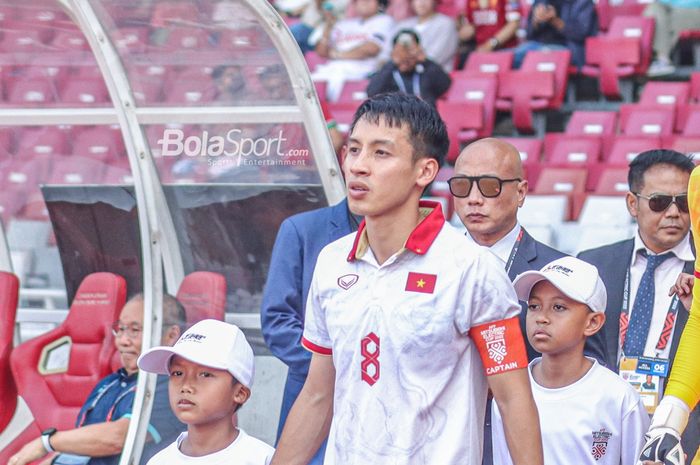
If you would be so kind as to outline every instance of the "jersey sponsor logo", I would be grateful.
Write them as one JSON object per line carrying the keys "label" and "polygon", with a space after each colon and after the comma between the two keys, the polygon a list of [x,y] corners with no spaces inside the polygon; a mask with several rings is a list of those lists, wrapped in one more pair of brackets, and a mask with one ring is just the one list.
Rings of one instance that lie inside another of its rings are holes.
{"label": "jersey sponsor logo", "polygon": [[472,327],[469,332],[480,354],[485,371],[488,376],[526,367],[528,362],[522,334],[517,316],[508,319]]}
{"label": "jersey sponsor logo", "polygon": [[379,359],[380,351],[380,338],[373,332],[371,332],[361,340],[361,353],[363,357],[361,364],[361,374],[362,380],[372,387],[380,378],[380,363]]}
{"label": "jersey sponsor logo", "polygon": [[412,272],[409,272],[405,288],[406,291],[432,294],[434,292],[437,278],[438,275]]}
{"label": "jersey sponsor logo", "polygon": [[345,290],[347,290],[353,286],[359,280],[359,276],[355,274],[347,274],[338,278],[337,282],[339,287]]}
{"label": "jersey sponsor logo", "polygon": [[596,461],[600,460],[606,453],[609,439],[613,435],[604,428],[600,429],[602,430],[592,432],[593,439],[591,452],[593,456]]}

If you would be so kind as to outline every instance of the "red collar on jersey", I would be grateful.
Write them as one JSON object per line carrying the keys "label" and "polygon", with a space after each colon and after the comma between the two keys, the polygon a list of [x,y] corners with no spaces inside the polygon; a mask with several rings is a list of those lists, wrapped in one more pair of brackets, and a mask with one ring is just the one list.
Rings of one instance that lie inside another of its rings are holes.
{"label": "red collar on jersey", "polygon": [[[403,247],[417,254],[422,255],[427,252],[445,223],[445,219],[439,202],[421,200],[419,204],[422,219],[409,236]],[[352,261],[363,256],[366,251],[368,246],[367,233],[365,227],[366,223],[363,219],[356,234],[352,249],[349,254],[347,260]]]}

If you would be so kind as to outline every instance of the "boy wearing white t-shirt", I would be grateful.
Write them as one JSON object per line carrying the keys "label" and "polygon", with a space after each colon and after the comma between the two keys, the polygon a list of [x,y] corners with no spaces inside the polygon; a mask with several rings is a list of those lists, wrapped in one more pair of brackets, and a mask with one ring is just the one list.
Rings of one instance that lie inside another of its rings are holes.
{"label": "boy wearing white t-shirt", "polygon": [[[543,356],[530,362],[529,371],[534,398],[538,409],[543,441],[544,463],[548,465],[574,464],[619,465],[635,465],[649,422],[648,414],[637,392],[616,374],[598,364],[597,360],[583,356],[583,349],[586,339],[600,330],[605,321],[606,289],[594,266],[572,257],[564,257],[548,264],[539,271],[528,271],[521,274],[513,282],[518,298],[528,303],[526,324],[528,340]],[[494,465],[512,464],[506,445],[501,417],[496,402],[493,406],[493,451]]]}
{"label": "boy wearing white t-shirt", "polygon": [[234,424],[233,414],[249,399],[254,373],[254,357],[252,349],[237,326],[211,319],[198,322],[185,332],[172,347],[154,347],[139,357],[138,366],[143,371],[169,375],[169,396],[171,408],[179,420],[188,426],[187,432],[183,432],[174,443],[158,453],[149,461],[147,465],[178,465],[182,464],[203,465],[269,465],[274,451],[272,447],[261,441],[248,435]]}

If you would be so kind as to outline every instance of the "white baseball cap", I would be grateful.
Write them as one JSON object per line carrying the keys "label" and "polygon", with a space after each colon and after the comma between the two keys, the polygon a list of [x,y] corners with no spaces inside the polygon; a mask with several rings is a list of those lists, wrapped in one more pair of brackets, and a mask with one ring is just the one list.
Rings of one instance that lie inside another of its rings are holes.
{"label": "white baseball cap", "polygon": [[246,387],[251,388],[254,376],[254,354],[242,331],[235,325],[212,319],[206,319],[195,324],[184,333],[173,346],[162,346],[151,348],[140,356],[137,363],[140,369],[159,374],[169,374],[169,363],[174,354],[192,362],[211,368],[226,370],[238,381]]}
{"label": "white baseball cap", "polygon": [[593,312],[605,312],[607,304],[607,294],[605,286],[595,266],[576,258],[567,256],[551,262],[538,271],[533,270],[522,273],[515,278],[513,285],[519,299],[525,301],[529,300],[530,293],[535,284],[544,280],[548,281],[567,296],[575,301],[586,304]]}

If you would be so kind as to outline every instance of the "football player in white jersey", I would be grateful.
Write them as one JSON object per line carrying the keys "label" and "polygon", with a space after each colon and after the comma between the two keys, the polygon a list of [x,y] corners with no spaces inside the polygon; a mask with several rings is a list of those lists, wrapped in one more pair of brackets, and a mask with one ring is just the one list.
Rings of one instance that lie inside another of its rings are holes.
{"label": "football player in white jersey", "polygon": [[507,444],[516,465],[543,465],[539,422],[526,370],[527,358],[518,319],[520,309],[514,290],[498,259],[446,223],[439,204],[420,200],[423,191],[434,179],[449,145],[445,126],[434,108],[412,95],[383,93],[364,102],[356,112],[343,160],[350,211],[365,218],[358,231],[326,246],[318,258],[308,298],[303,345],[313,353],[308,378],[288,418],[271,465],[306,464],[320,444],[328,435],[325,465],[389,464],[394,465],[480,465],[483,436],[483,421],[488,387],[503,413]]}

